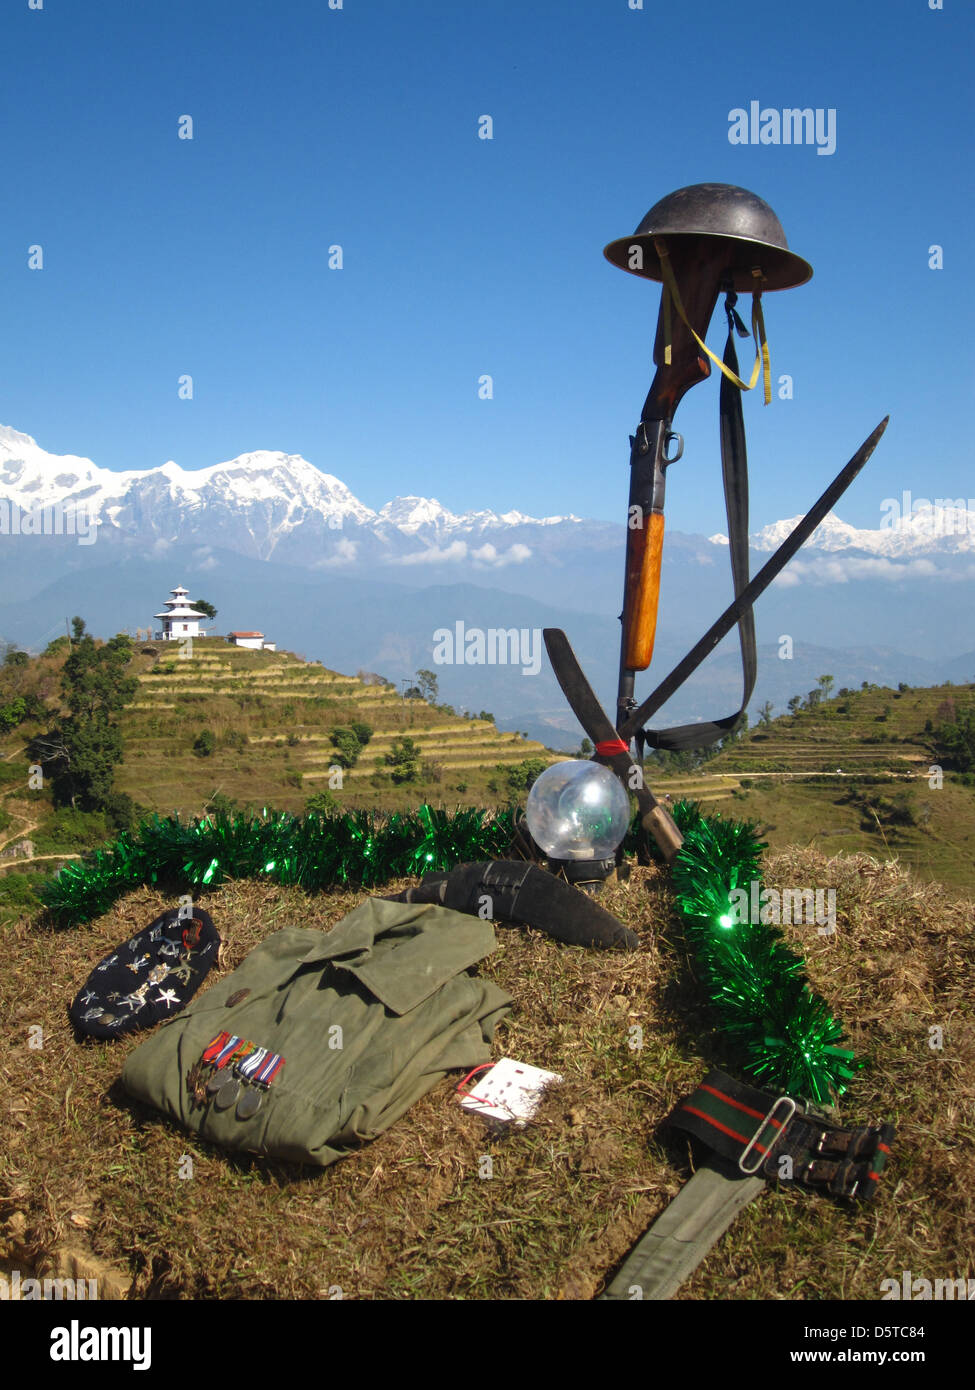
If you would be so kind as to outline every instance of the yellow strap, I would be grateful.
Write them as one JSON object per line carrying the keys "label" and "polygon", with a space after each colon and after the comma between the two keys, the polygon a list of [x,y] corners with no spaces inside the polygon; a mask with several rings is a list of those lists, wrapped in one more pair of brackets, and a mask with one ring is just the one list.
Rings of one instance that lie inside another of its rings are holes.
{"label": "yellow strap", "polygon": [[672,329],[671,296],[665,283],[663,291],[663,305],[662,303],[664,322],[664,365],[670,366],[672,361]]}
{"label": "yellow strap", "polygon": [[755,288],[752,298],[752,336],[756,344],[756,356],[750,379],[747,383],[728,368],[704,343],[688,320],[676,281],[666,245],[662,238],[654,238],[654,245],[659,257],[663,279],[664,345],[664,364],[669,365],[671,361],[671,329],[670,306],[672,301],[679,315],[704,353],[714,362],[726,377],[742,390],[754,389],[761,372],[763,378],[764,402],[767,406],[771,400],[770,358],[761,303],[761,289]]}
{"label": "yellow strap", "polygon": [[764,404],[768,405],[771,400],[771,386],[770,357],[765,328],[763,311],[761,303],[761,291],[754,291],[753,295],[752,318],[752,336],[760,347],[763,367],[763,378]]}

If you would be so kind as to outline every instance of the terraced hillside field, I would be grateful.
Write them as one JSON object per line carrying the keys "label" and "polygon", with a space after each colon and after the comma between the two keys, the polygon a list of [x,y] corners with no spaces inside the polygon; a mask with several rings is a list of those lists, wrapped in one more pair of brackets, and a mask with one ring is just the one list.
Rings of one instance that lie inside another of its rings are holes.
{"label": "terraced hillside field", "polygon": [[758,821],[769,844],[775,849],[809,844],[830,853],[867,851],[883,859],[898,859],[926,880],[938,879],[970,893],[975,891],[975,790],[948,772],[931,774],[937,763],[932,741],[935,729],[952,710],[960,710],[975,697],[975,686],[943,686],[927,688],[867,688],[847,693],[756,728],[693,773],[658,776],[652,782],[659,795],[691,796],[713,810]]}
{"label": "terraced hillside field", "polygon": [[[192,656],[182,659],[160,642],[138,649],[133,668],[139,679],[139,691],[122,719],[126,754],[115,785],[143,804],[166,813],[198,814],[215,791],[239,802],[299,811],[311,795],[329,788],[343,806],[415,804],[418,799],[480,805],[505,798],[504,774],[497,771],[536,757],[555,762],[559,757],[515,733],[500,733],[492,722],[452,715],[418,699],[403,699],[394,687],[368,684],[289,654],[244,650],[213,639],[194,642]],[[334,788],[336,753],[330,734],[356,720],[367,724],[375,731],[355,766],[343,772],[341,789]],[[412,739],[421,749],[421,780],[400,787],[391,781],[386,756],[403,736]],[[194,747],[204,730],[213,734],[214,752],[200,757]]]}
{"label": "terraced hillside field", "polygon": [[834,772],[852,773],[874,771],[914,772],[931,764],[930,737],[932,727],[940,722],[943,710],[953,703],[971,698],[973,686],[943,686],[900,690],[871,687],[826,700],[815,707],[777,718],[769,728],[755,727],[744,741],[722,752],[709,769],[742,772]]}

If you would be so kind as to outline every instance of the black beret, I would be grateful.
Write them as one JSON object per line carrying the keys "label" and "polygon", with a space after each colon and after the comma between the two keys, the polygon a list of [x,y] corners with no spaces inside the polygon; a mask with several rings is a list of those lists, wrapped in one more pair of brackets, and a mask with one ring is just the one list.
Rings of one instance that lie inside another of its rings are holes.
{"label": "black beret", "polygon": [[221,940],[208,913],[193,905],[191,915],[180,917],[178,907],[166,912],[103,959],[91,973],[68,1010],[72,1023],[82,1032],[104,1039],[149,1027],[180,1010],[188,1003],[216,960]]}

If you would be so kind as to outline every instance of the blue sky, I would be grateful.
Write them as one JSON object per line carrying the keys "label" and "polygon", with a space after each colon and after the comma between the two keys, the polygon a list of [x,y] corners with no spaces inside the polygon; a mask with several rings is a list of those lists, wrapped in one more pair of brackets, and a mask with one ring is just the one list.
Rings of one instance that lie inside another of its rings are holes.
{"label": "blue sky", "polygon": [[[202,467],[260,447],[302,454],[375,507],[399,493],[431,494],[455,511],[480,507],[625,519],[628,442],[649,384],[659,289],[609,266],[601,247],[634,229],[650,205],[675,188],[704,180],[741,184],[766,198],[816,275],[807,286],[766,296],[773,376],[792,375],[794,400],[746,398],[755,526],[804,510],[886,412],[893,422],[872,463],[838,510],[855,525],[878,526],[886,496],[975,496],[967,406],[972,394],[972,8],[958,0],[881,0],[677,5],[621,0],[347,0],[335,11],[323,0],[46,0],[39,11],[18,0],[0,18],[5,60],[0,115],[6,196],[0,250],[5,325],[0,421],[32,434],[50,451],[84,453],[106,468]],[[677,414],[686,454],[669,476],[667,524],[686,531],[724,530],[717,443],[717,378],[687,395]],[[836,110],[836,148],[729,144],[729,111],[758,99],[763,108],[808,107]],[[29,246],[43,246],[44,270],[27,269]],[[477,379],[491,374],[495,399],[478,400]],[[944,269],[928,269],[929,245],[943,245]],[[493,117],[494,140],[476,138],[481,115]],[[194,399],[178,399],[178,379],[192,374]],[[331,244],[343,246],[343,269],[327,268]],[[182,115],[193,116],[193,140],[177,138]],[[720,352],[722,315],[715,314],[709,341]]]}

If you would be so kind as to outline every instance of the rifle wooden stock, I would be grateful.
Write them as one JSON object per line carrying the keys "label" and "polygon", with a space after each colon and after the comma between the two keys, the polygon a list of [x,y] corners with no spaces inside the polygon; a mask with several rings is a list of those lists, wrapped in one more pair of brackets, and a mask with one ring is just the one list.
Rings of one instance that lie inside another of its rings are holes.
{"label": "rifle wooden stock", "polygon": [[656,628],[664,532],[664,517],[662,512],[651,511],[640,526],[629,530],[627,539],[625,603],[623,621],[623,664],[627,669],[643,671],[649,667],[653,652]]}

